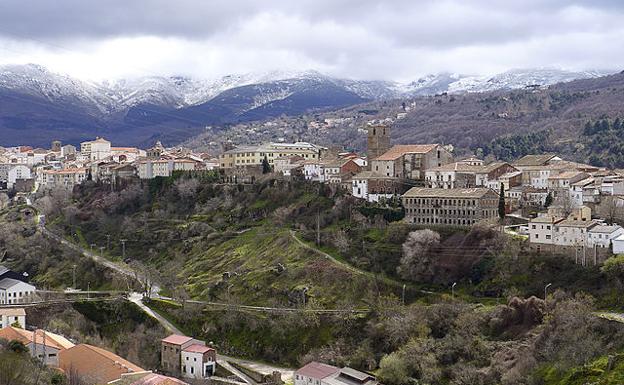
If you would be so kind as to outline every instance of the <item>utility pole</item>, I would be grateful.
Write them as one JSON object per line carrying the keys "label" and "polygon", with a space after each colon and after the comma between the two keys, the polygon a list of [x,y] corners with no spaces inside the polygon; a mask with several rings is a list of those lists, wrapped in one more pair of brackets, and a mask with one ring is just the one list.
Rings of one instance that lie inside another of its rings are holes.
{"label": "utility pole", "polygon": [[107,251],[111,250],[110,249],[110,239],[111,235],[110,234],[106,234],[107,241],[106,246]]}
{"label": "utility pole", "polygon": [[73,267],[73,284],[72,288],[75,289],[76,289],[76,269],[77,265],[74,264]]}
{"label": "utility pole", "polygon": [[321,210],[317,211],[317,246],[320,246],[320,211]]}
{"label": "utility pole", "polygon": [[457,284],[457,282],[454,282],[452,285],[451,290],[452,288],[452,298],[454,298],[454,293],[455,287]]}
{"label": "utility pole", "polygon": [[122,244],[122,258],[125,262],[126,257],[125,259],[125,244],[127,240],[125,239],[120,239],[120,241]]}

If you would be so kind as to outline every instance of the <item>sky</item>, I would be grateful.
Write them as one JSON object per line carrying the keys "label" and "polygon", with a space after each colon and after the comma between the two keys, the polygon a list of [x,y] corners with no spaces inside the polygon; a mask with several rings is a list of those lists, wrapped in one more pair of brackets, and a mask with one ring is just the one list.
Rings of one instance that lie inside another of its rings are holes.
{"label": "sky", "polygon": [[251,72],[316,70],[332,76],[357,79],[410,81],[427,74],[445,72],[473,75],[489,75],[519,68],[560,68],[570,70],[623,70],[624,46],[624,1],[499,0],[216,0],[0,0],[0,64],[40,64],[52,70],[87,80],[101,80],[154,75],[181,75],[212,79],[225,75]]}

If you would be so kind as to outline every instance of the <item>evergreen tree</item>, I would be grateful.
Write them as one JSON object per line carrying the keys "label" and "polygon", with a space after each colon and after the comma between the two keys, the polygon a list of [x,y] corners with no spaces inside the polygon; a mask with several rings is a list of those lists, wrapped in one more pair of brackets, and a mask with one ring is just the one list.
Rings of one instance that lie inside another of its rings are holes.
{"label": "evergreen tree", "polygon": [[544,207],[549,207],[553,202],[553,197],[551,193],[549,192],[545,200]]}
{"label": "evergreen tree", "polygon": [[499,197],[498,212],[500,220],[504,220],[506,212],[505,198],[504,193],[504,186],[501,182],[501,185]]}
{"label": "evergreen tree", "polygon": [[268,159],[266,155],[262,161],[262,173],[265,174],[270,173],[271,171],[271,167],[268,161]]}

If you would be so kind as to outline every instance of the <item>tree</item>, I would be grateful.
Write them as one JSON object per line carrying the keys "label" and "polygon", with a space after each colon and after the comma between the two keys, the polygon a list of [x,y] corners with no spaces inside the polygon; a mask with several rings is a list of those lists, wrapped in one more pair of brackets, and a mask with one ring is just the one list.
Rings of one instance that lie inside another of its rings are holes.
{"label": "tree", "polygon": [[28,347],[25,346],[21,341],[15,340],[11,340],[8,345],[8,349],[13,352],[19,354],[24,354],[24,353],[28,352]]}
{"label": "tree", "polygon": [[608,224],[613,225],[615,221],[621,218],[624,210],[620,198],[613,196],[607,196],[600,205],[600,207],[602,210],[602,214],[606,220]]}
{"label": "tree", "polygon": [[271,172],[271,167],[268,160],[267,156],[265,155],[264,159],[262,161],[262,172],[263,174],[267,174]]}
{"label": "tree", "polygon": [[408,370],[407,365],[398,352],[393,353],[385,356],[381,359],[378,375],[379,379],[385,384],[392,385],[400,385],[408,382]]}
{"label": "tree", "polygon": [[553,201],[553,197],[551,192],[549,192],[546,197],[545,200],[544,207],[546,207],[546,208],[552,205]]}
{"label": "tree", "polygon": [[505,217],[506,212],[505,203],[504,188],[504,184],[501,183],[498,206],[498,212],[499,218],[503,221]]}
{"label": "tree", "polygon": [[419,280],[432,278],[433,274],[434,261],[432,260],[431,249],[439,244],[440,240],[440,234],[431,230],[428,229],[424,230],[419,230],[411,232],[402,246],[403,252],[403,256],[397,269],[398,274],[405,279]]}

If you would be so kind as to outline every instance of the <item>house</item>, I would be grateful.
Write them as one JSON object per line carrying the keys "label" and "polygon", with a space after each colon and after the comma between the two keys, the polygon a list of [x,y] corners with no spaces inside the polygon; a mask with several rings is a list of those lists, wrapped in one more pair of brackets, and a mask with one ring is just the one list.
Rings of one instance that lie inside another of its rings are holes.
{"label": "house", "polygon": [[30,302],[34,299],[36,289],[34,286],[22,281],[11,278],[2,278],[0,281],[0,304],[18,304]]}
{"label": "house", "polygon": [[317,362],[311,362],[294,372],[294,385],[320,385],[322,380],[324,379],[340,371],[340,369],[331,365],[326,364]]}
{"label": "house", "polygon": [[203,379],[212,376],[216,369],[216,350],[201,344],[193,344],[183,349],[181,353],[182,367],[181,373],[183,377],[198,379]]}
{"label": "house", "polygon": [[378,385],[379,383],[372,375],[347,367],[341,369],[327,364],[316,362],[311,362],[294,372],[294,385]]}
{"label": "house", "polygon": [[621,226],[617,225],[610,225],[600,224],[593,227],[588,231],[588,246],[593,247],[605,249],[612,247],[613,240],[619,237],[624,234],[624,230]]}
{"label": "house", "polygon": [[612,240],[613,246],[613,254],[620,255],[620,254],[624,254],[624,234],[623,234]]}
{"label": "house", "polygon": [[498,218],[498,203],[499,197],[498,193],[488,188],[451,189],[431,188],[421,188],[413,187],[402,196],[403,205],[405,209],[405,220],[409,223],[428,225],[442,225],[471,226],[481,221]]}
{"label": "house", "polygon": [[513,167],[507,163],[501,162],[496,162],[485,165],[476,165],[460,162],[456,162],[437,167],[432,168],[425,171],[425,178],[428,186],[435,188],[459,188],[488,187],[498,191],[500,188],[500,177],[505,176],[503,184],[507,184],[506,189],[509,184],[520,185],[521,174]]}
{"label": "house", "polygon": [[378,174],[371,171],[363,171],[351,177],[351,187],[352,195],[358,198],[365,199],[370,202],[378,202],[384,199],[390,199],[399,196],[409,189],[408,185],[397,178]]}
{"label": "house", "polygon": [[24,308],[0,308],[0,328],[5,328],[14,325],[24,330],[26,326],[26,314]]}
{"label": "house", "polygon": [[425,180],[425,171],[434,167],[439,167],[447,164],[453,161],[452,154],[439,144],[420,144],[416,145],[395,145],[378,157],[370,160],[370,170],[378,174],[402,179],[421,180]]}
{"label": "house", "polygon": [[30,355],[37,358],[46,365],[53,367],[60,367],[59,355],[62,351],[74,347],[73,343],[60,335],[43,330],[38,329],[33,332],[20,328],[10,326],[0,329],[0,339],[15,340],[24,344],[29,350]]}
{"label": "house", "polygon": [[[182,353],[185,349],[195,345],[205,346],[205,342],[190,337],[173,334],[161,340],[161,366],[164,371],[171,374],[178,375],[182,373],[183,366],[182,365],[183,358]],[[216,354],[209,353],[206,357],[214,357],[216,362]],[[197,356],[193,354],[193,358],[197,358]]]}
{"label": "house", "polygon": [[323,379],[321,382],[322,385],[378,385],[379,383],[374,376],[348,367],[346,367],[341,369],[337,372]]}
{"label": "house", "polygon": [[131,373],[144,372],[144,369],[111,352],[95,346],[84,344],[80,344],[59,352],[59,367],[67,374],[72,373],[83,379],[88,383],[105,384],[115,380],[121,379],[124,374]]}

